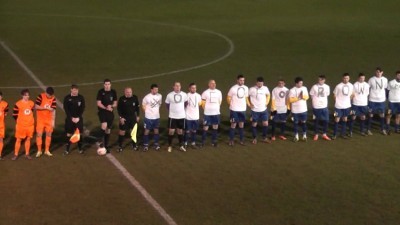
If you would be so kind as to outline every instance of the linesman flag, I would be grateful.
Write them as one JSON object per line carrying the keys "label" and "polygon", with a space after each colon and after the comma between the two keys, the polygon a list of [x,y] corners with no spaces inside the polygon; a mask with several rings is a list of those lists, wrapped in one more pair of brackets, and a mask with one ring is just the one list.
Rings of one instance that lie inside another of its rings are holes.
{"label": "linesman flag", "polygon": [[137,142],[137,123],[136,123],[133,128],[131,134],[131,138],[136,144]]}
{"label": "linesman flag", "polygon": [[71,136],[70,141],[72,143],[77,143],[80,139],[80,132],[78,128],[77,127],[73,135]]}

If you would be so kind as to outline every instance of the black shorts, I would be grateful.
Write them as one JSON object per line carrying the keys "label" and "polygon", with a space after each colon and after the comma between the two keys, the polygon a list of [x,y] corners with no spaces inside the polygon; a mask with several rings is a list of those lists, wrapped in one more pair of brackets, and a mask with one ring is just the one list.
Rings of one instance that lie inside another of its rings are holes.
{"label": "black shorts", "polygon": [[81,117],[78,123],[74,123],[72,122],[72,118],[66,118],[65,123],[65,132],[68,134],[73,134],[75,131],[77,127],[82,134],[83,131],[83,120]]}
{"label": "black shorts", "polygon": [[119,129],[122,130],[129,130],[133,129],[134,125],[136,124],[136,120],[130,120],[126,119],[124,124],[119,123]]}
{"label": "black shorts", "polygon": [[111,129],[114,119],[114,113],[109,111],[103,110],[102,110],[98,112],[98,115],[100,123],[107,123],[107,128],[110,129]]}
{"label": "black shorts", "polygon": [[185,129],[185,119],[177,119],[169,118],[168,121],[168,128],[171,129]]}

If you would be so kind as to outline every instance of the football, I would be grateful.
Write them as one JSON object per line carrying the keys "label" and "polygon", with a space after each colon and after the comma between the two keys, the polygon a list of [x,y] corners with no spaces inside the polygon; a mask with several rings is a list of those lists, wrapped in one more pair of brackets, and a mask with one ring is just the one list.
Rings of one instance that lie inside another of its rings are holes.
{"label": "football", "polygon": [[97,154],[101,156],[105,155],[107,152],[106,148],[102,147],[99,147],[97,150]]}

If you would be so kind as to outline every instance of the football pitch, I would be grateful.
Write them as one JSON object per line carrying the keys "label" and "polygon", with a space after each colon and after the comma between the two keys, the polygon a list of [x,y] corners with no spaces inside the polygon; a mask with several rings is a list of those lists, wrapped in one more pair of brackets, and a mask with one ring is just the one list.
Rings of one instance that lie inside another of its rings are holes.
{"label": "football pitch", "polygon": [[[11,108],[20,97],[19,92],[24,87],[30,88],[32,100],[42,91],[38,80],[44,84],[54,86],[56,97],[61,101],[69,92],[69,86],[73,83],[80,85],[80,93],[87,99],[83,123],[92,136],[97,136],[100,128],[97,116],[96,95],[106,77],[111,79],[119,97],[128,85],[141,100],[147,94],[152,83],[157,83],[164,98],[172,89],[173,81],[181,81],[184,92],[189,83],[196,82],[199,92],[206,90],[208,79],[215,79],[224,97],[240,72],[245,75],[247,85],[252,86],[258,76],[263,75],[270,90],[275,86],[279,77],[285,78],[288,87],[293,86],[294,77],[302,76],[308,89],[316,82],[318,75],[325,74],[331,88],[340,83],[343,72],[349,72],[353,83],[360,71],[372,76],[376,67],[381,66],[389,80],[394,79],[394,72],[399,69],[400,31],[397,1],[392,0],[316,1],[309,0],[267,1],[256,0],[250,1],[132,1],[0,0],[0,89]],[[85,137],[85,154],[81,155],[74,149],[70,155],[64,157],[64,112],[58,108],[52,147],[53,157],[26,160],[22,157],[16,161],[10,161],[14,145],[14,121],[10,115],[6,117],[5,160],[0,162],[0,224],[97,224],[223,224],[274,224],[398,224],[400,220],[400,135],[381,136],[375,124],[373,136],[361,137],[356,123],[354,137],[348,140],[292,142],[292,122],[288,123],[288,140],[251,145],[250,125],[246,124],[246,146],[227,146],[229,121],[228,107],[225,100],[222,105],[222,121],[218,148],[206,147],[201,150],[190,149],[184,153],[176,150],[169,154],[166,150],[166,108],[161,109],[161,137],[162,151],[131,151],[128,146],[121,154],[115,151],[105,157],[97,156],[93,138]],[[115,143],[117,138],[117,121],[115,121],[110,143]],[[35,154],[36,147],[33,142],[31,150]],[[329,98],[331,110],[334,101]]]}

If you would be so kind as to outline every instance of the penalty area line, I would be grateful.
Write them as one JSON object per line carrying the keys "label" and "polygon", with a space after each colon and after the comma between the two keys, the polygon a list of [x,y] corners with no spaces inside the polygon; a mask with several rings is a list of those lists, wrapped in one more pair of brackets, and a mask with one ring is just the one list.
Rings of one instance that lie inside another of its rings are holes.
{"label": "penalty area line", "polygon": [[[169,225],[178,225],[174,220],[162,207],[146,190],[129,172],[113,155],[107,153],[106,157],[121,173],[130,183],[145,199],[159,214]],[[0,40],[0,44],[5,51],[7,51],[10,55],[18,64],[36,83],[41,89],[46,90],[46,86],[44,84],[26,65],[8,46],[4,42]],[[57,106],[63,110],[63,104],[57,99]]]}

